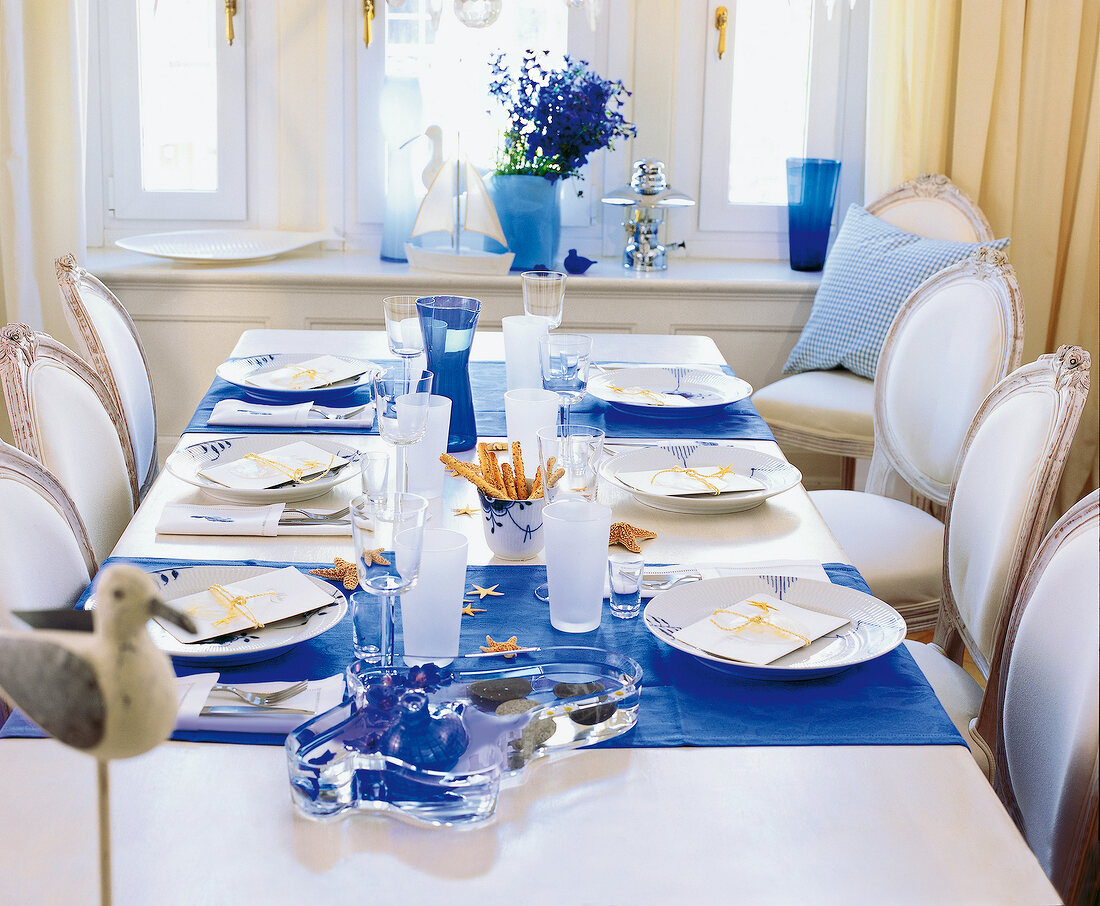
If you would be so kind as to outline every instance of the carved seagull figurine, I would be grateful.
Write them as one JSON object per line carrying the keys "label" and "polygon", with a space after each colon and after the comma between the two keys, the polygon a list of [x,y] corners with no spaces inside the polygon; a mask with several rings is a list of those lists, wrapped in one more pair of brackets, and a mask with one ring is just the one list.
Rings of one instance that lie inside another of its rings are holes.
{"label": "carved seagull figurine", "polygon": [[26,611],[15,614],[40,630],[0,630],[0,691],[38,725],[65,744],[88,753],[99,761],[136,756],[156,746],[172,732],[178,708],[174,673],[169,658],[155,646],[145,626],[151,616],[161,616],[190,631],[195,631],[190,617],[167,607],[148,575],[132,565],[107,566],[98,579],[95,611],[63,610]]}

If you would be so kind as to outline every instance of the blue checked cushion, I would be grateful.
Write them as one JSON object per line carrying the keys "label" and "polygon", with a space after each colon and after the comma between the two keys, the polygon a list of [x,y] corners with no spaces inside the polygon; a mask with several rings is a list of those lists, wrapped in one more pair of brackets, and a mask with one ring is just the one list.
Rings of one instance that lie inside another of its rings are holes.
{"label": "blue checked cushion", "polygon": [[886,223],[852,203],[824,265],[822,277],[810,316],[783,369],[785,374],[842,367],[873,380],[881,347],[895,314],[914,289],[933,274],[961,260],[983,244],[1002,249],[1011,241],[1006,238],[984,243],[968,243],[924,238]]}

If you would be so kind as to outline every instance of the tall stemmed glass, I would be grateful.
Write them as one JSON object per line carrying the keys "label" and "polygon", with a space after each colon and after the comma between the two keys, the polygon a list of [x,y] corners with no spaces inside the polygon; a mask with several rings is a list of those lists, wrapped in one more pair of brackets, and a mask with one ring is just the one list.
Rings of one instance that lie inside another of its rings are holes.
{"label": "tall stemmed glass", "polygon": [[[380,660],[383,666],[393,666],[395,659],[394,627],[396,604],[401,593],[415,585],[420,571],[424,526],[429,501],[418,495],[400,492],[371,499],[365,495],[354,498],[350,506],[357,575],[360,587],[369,598],[381,602],[378,637],[370,624],[373,613],[367,610],[370,600],[357,602],[353,596],[353,645],[356,656]],[[394,542],[400,537],[400,546]]]}
{"label": "tall stemmed glass", "polygon": [[561,324],[563,315],[566,274],[552,271],[529,271],[521,274],[521,281],[525,314],[546,319],[551,330],[558,328]]}
{"label": "tall stemmed glass", "polygon": [[570,407],[584,396],[587,386],[592,344],[591,337],[573,334],[549,334],[539,338],[539,353],[543,387],[558,394],[559,400],[559,422],[564,434],[568,434],[569,416]]}
{"label": "tall stemmed glass", "polygon": [[403,374],[406,379],[410,377],[412,359],[426,351],[416,304],[418,295],[397,295],[383,298],[383,305],[388,345],[391,353],[401,358],[403,363]]}
{"label": "tall stemmed glass", "polygon": [[395,447],[395,486],[397,491],[408,491],[408,481],[406,457],[407,447],[423,438],[426,431],[430,402],[433,374],[427,370],[416,376],[405,377],[395,368],[389,368],[374,379],[373,384],[379,434],[386,441]]}

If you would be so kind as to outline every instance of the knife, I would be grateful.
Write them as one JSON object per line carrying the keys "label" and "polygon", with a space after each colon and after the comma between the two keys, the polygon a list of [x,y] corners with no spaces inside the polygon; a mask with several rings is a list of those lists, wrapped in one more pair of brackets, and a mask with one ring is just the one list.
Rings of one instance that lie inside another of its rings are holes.
{"label": "knife", "polygon": [[308,709],[300,709],[272,706],[252,706],[248,705],[234,706],[206,706],[201,709],[200,716],[236,716],[248,714],[260,715],[283,714],[294,714],[315,715],[315,711]]}

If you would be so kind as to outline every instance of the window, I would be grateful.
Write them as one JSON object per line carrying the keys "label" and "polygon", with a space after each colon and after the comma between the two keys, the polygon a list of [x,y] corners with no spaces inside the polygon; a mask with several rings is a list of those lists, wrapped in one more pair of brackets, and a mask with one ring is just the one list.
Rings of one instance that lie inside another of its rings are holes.
{"label": "window", "polygon": [[111,128],[108,134],[110,153],[104,156],[107,183],[106,204],[117,219],[243,220],[246,216],[245,126],[245,57],[243,16],[236,17],[237,37],[232,48],[225,42],[222,4],[204,0],[109,0],[101,6],[100,33],[111,36],[108,58]]}
{"label": "window", "polygon": [[[719,61],[713,25],[718,1],[709,0],[705,24],[696,18],[685,31],[704,60],[701,84],[689,81],[689,89],[698,91],[703,104],[687,105],[691,111],[678,131],[700,136],[698,159],[699,201],[696,249],[725,249],[725,256],[786,258],[786,157],[804,156],[842,159],[842,181],[834,214],[841,217],[849,202],[861,198],[867,4],[837,4],[830,15],[821,0],[734,0],[728,3],[727,51]],[[710,26],[705,49],[698,46],[698,35]],[[681,43],[681,57],[693,50]]]}

